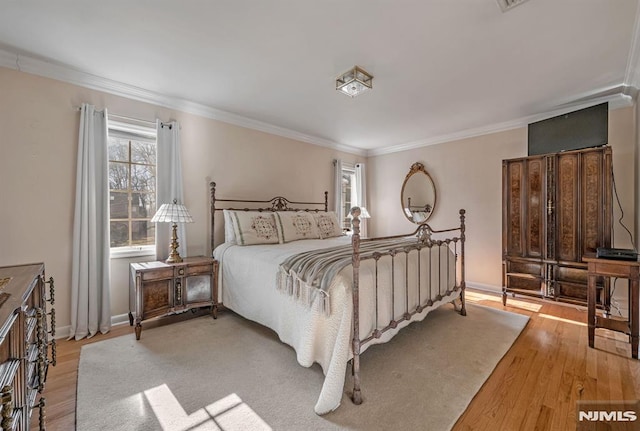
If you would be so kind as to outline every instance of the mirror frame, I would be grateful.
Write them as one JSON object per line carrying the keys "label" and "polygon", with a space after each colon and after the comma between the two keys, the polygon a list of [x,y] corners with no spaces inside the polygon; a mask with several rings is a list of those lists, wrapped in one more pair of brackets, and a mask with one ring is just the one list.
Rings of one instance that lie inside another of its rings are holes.
{"label": "mirror frame", "polygon": [[[411,222],[417,224],[421,224],[427,222],[430,217],[432,216],[436,206],[437,200],[437,192],[436,188],[435,183],[430,175],[426,170],[423,164],[419,162],[415,162],[411,167],[404,180],[401,190],[401,196],[400,196],[402,212],[407,219]],[[414,221],[409,215],[405,212],[404,197],[405,188],[409,179],[414,175],[420,173],[425,175],[430,183],[433,190],[433,196],[434,196],[432,208],[427,217],[423,221],[419,222]]]}

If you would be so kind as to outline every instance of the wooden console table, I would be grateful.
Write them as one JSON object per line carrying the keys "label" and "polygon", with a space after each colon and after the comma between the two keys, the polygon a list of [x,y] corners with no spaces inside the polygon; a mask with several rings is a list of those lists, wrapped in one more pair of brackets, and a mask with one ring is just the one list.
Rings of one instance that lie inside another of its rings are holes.
{"label": "wooden console table", "polygon": [[[582,258],[588,265],[588,326],[589,346],[594,348],[595,328],[604,328],[625,333],[631,337],[632,358],[638,359],[639,336],[639,300],[640,262],[597,258]],[[596,280],[598,276],[625,278],[629,280],[629,316],[627,320],[610,318],[610,317],[596,315]]]}

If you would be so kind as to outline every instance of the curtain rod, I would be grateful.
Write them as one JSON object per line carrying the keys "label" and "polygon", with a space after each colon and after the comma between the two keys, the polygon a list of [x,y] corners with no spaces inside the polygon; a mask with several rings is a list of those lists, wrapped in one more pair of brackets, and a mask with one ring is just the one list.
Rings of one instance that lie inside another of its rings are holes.
{"label": "curtain rod", "polygon": [[[147,120],[143,119],[115,114],[110,112],[108,115],[109,117],[113,117],[124,120],[133,121],[150,125],[156,127],[156,121]],[[168,122],[160,122],[161,127],[169,127],[169,129],[172,129],[172,124],[170,124],[172,120]],[[83,108],[79,107],[75,107],[76,111],[79,111]],[[179,128],[181,130],[181,124]]]}

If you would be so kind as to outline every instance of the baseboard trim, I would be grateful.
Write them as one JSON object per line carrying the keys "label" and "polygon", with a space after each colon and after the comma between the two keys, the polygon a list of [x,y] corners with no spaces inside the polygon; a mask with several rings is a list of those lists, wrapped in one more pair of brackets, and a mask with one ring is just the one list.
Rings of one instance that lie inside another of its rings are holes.
{"label": "baseboard trim", "polygon": [[466,287],[472,288],[478,290],[486,291],[494,293],[501,293],[502,291],[502,287],[500,286],[491,285],[487,284],[469,281],[466,282]]}
{"label": "baseboard trim", "polygon": [[[125,324],[129,324],[129,320],[128,313],[117,315],[111,317],[111,326],[117,326]],[[55,339],[65,339],[69,338],[71,331],[71,325],[56,328],[56,334]]]}

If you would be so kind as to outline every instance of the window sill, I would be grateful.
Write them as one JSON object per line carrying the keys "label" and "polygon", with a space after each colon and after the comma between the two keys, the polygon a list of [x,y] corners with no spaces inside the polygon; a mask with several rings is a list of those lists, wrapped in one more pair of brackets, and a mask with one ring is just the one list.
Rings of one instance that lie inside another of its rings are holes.
{"label": "window sill", "polygon": [[110,258],[113,259],[127,258],[147,256],[155,256],[156,251],[154,246],[146,246],[142,247],[126,247],[110,248]]}

